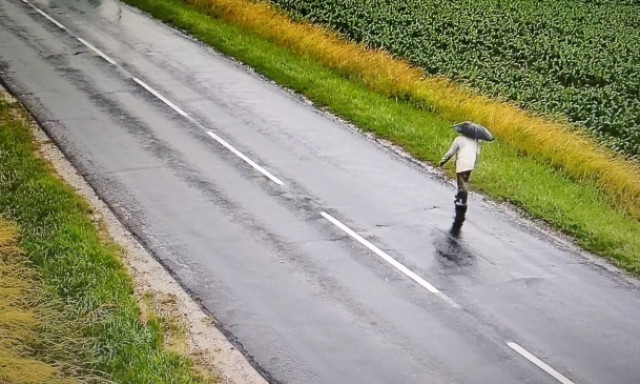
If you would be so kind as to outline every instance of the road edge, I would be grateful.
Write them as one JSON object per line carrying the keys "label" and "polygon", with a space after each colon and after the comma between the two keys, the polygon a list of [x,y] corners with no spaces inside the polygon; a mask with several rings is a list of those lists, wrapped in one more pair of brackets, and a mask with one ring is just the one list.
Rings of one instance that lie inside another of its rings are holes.
{"label": "road edge", "polygon": [[[50,164],[60,178],[74,189],[75,193],[82,197],[93,210],[92,221],[99,231],[102,226],[111,241],[122,249],[121,260],[133,283],[134,293],[141,306],[144,297],[149,294],[172,297],[186,329],[186,349],[191,358],[196,357],[204,368],[218,378],[224,384],[268,384],[242,353],[232,344],[216,326],[215,320],[202,309],[152,254],[147,251],[127,228],[119,221],[114,213],[102,200],[35,120],[31,118],[29,124],[38,154]],[[11,102],[21,102],[8,91],[0,81],[0,97]]]}

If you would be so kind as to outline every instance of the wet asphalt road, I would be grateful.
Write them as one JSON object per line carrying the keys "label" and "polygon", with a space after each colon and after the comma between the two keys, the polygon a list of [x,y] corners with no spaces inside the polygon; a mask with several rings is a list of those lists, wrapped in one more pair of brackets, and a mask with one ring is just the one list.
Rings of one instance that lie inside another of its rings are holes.
{"label": "wet asphalt road", "polygon": [[640,384],[640,291],[639,286],[478,198],[471,197],[467,218],[457,236],[450,231],[454,223],[453,186],[252,73],[247,69],[114,0],[0,1],[0,78],[27,106],[47,132],[124,223],[220,323],[223,330],[272,383],[577,383]]}

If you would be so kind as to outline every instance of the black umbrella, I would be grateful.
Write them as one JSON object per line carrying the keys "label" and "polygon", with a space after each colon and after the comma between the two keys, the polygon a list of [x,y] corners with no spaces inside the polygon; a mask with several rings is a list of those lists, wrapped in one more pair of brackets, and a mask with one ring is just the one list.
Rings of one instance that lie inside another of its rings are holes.
{"label": "black umbrella", "polygon": [[494,139],[493,135],[488,129],[481,125],[473,122],[466,121],[455,125],[452,128],[461,134],[467,137],[477,140],[489,141],[493,141]]}

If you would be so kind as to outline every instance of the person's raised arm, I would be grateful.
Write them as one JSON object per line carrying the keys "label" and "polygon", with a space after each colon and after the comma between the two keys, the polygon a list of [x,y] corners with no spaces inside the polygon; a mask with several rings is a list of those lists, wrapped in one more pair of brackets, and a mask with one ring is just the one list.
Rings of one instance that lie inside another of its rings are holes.
{"label": "person's raised arm", "polygon": [[448,162],[457,152],[459,148],[459,145],[457,137],[453,142],[448,152],[444,155],[439,164],[439,166],[442,166]]}

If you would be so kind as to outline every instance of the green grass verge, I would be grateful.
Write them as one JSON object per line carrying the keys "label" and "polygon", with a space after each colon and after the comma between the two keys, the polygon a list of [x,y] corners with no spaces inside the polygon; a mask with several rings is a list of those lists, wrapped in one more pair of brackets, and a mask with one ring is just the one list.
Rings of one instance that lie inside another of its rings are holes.
{"label": "green grass verge", "polygon": [[[247,64],[265,76],[304,95],[319,105],[327,107],[330,111],[362,128],[402,146],[418,159],[435,163],[447,149],[454,135],[450,128],[451,122],[440,119],[420,108],[407,103],[394,101],[366,89],[361,85],[304,57],[300,57],[250,32],[206,15],[203,10],[179,0],[126,0],[124,1],[147,12],[158,19],[171,24],[222,52]],[[579,184],[548,166],[521,155],[513,148],[503,143],[494,142],[484,147],[479,169],[475,172],[472,184],[475,189],[500,200],[507,200],[522,208],[532,216],[550,223],[556,228],[574,237],[579,245],[607,258],[617,265],[640,277],[640,226],[636,220],[612,208],[614,203],[593,187]],[[425,192],[425,202],[429,198]]]}
{"label": "green grass verge", "polygon": [[26,115],[19,105],[0,100],[0,215],[15,223],[20,231],[20,248],[29,257],[47,290],[61,305],[66,317],[81,331],[84,342],[77,344],[82,347],[76,354],[89,356],[82,368],[103,371],[110,380],[122,383],[200,383],[206,380],[195,373],[189,360],[164,350],[163,343],[162,324],[153,320],[143,324],[139,319],[140,311],[133,293],[132,284],[119,259],[119,248],[105,243],[90,219],[90,208],[71,189],[55,176],[51,168],[36,156],[31,134],[25,122]]}

